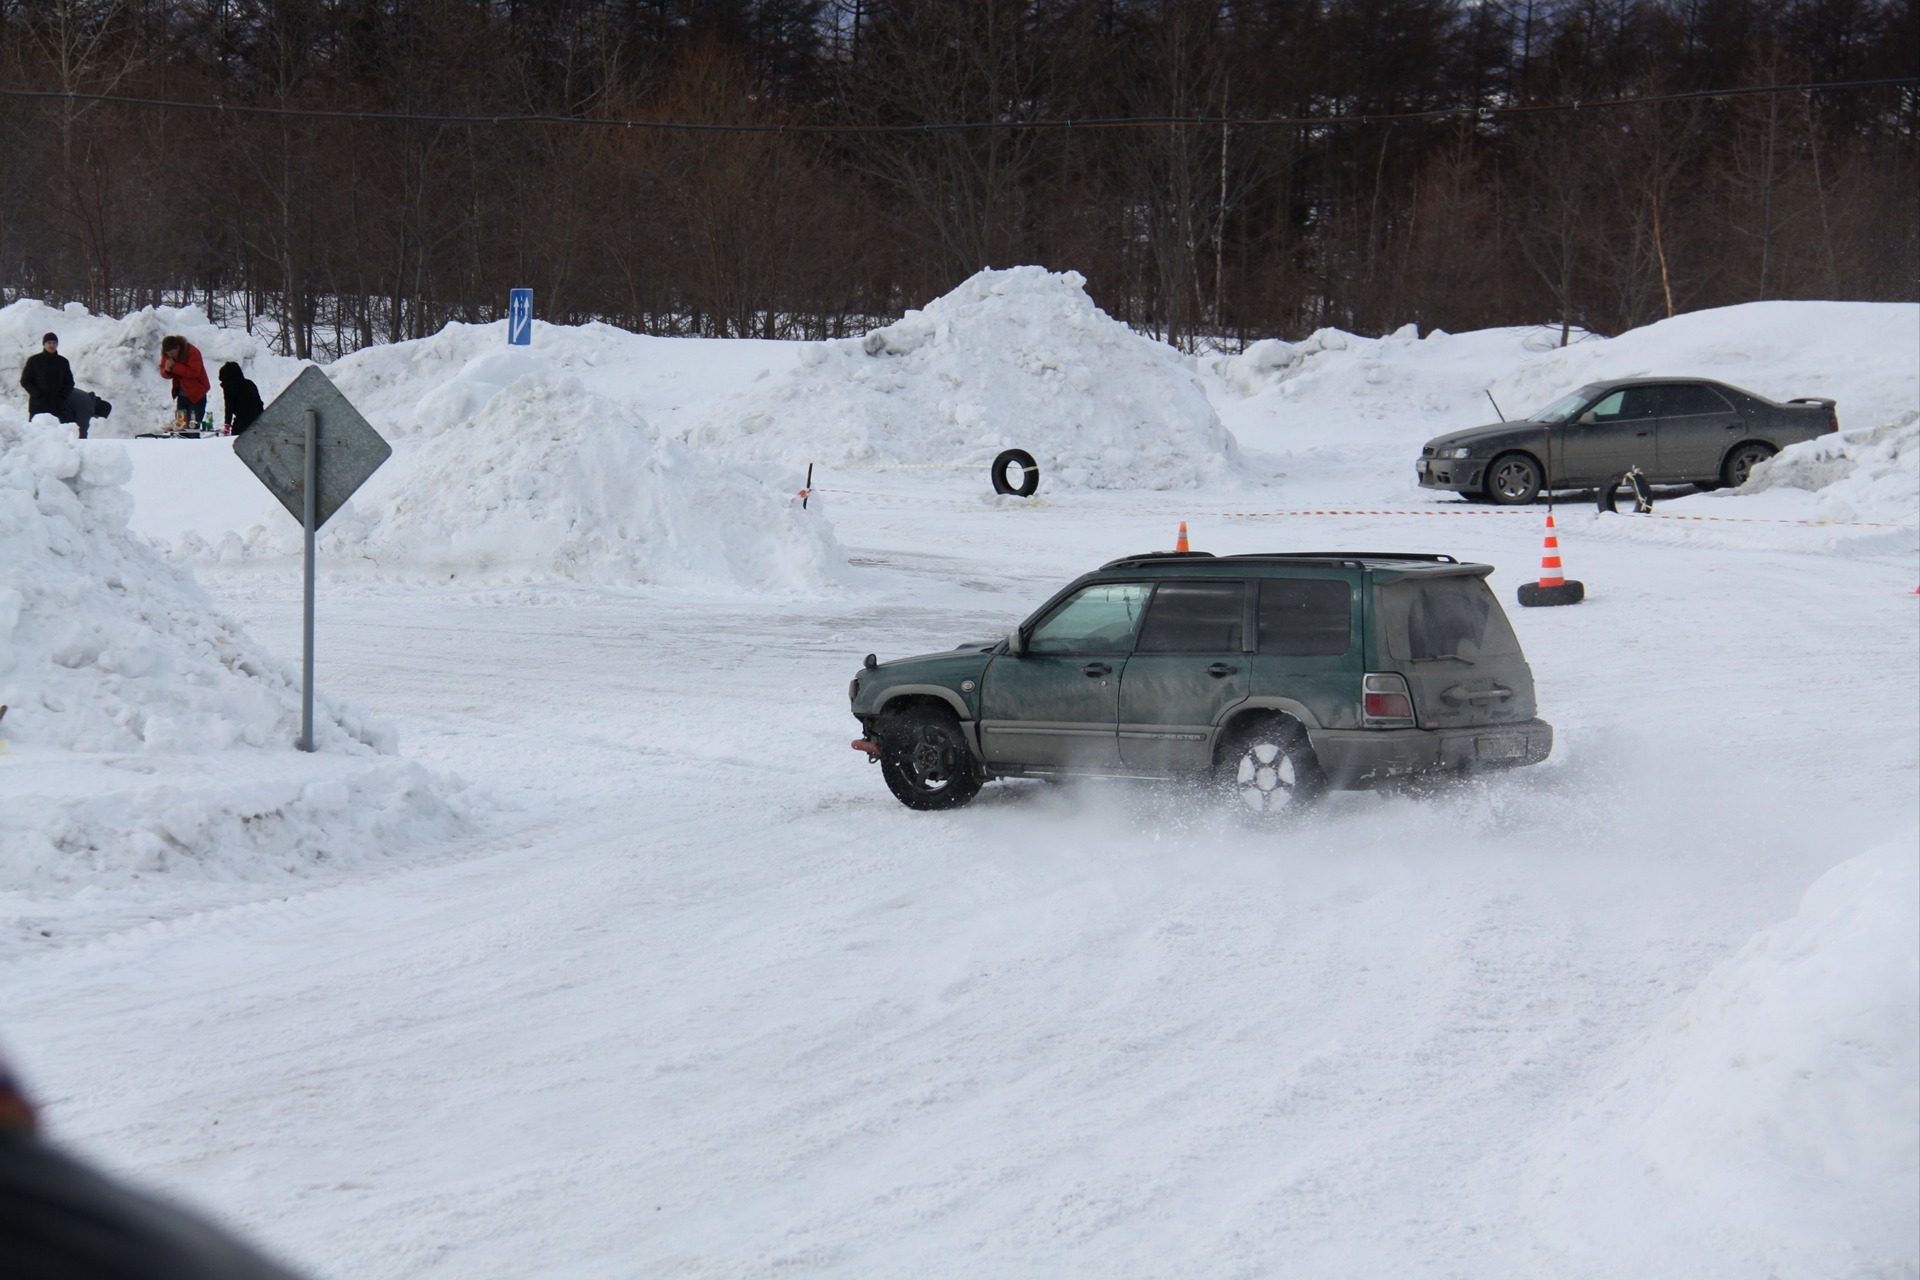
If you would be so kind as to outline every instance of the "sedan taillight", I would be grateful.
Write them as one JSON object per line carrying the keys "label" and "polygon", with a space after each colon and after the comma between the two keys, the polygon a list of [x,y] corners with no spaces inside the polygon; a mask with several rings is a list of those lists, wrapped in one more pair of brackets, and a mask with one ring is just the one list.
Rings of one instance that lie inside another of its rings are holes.
{"label": "sedan taillight", "polygon": [[1363,710],[1362,723],[1364,727],[1383,728],[1413,727],[1414,715],[1408,686],[1403,676],[1392,673],[1368,673],[1363,679]]}

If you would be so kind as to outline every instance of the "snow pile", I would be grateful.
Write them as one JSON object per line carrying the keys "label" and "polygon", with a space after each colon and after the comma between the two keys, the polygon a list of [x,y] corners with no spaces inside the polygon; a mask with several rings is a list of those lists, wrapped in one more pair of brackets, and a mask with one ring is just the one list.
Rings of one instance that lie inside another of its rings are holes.
{"label": "snow pile", "polygon": [[[72,751],[169,753],[246,746],[290,746],[299,731],[299,674],[259,651],[184,571],[170,565],[125,528],[133,502],[124,488],[131,468],[124,445],[108,441],[79,441],[44,415],[27,424],[0,415],[0,703],[10,706],[1,730],[16,742]],[[344,707],[316,704],[315,743],[324,750],[368,755],[395,750],[392,731]]]}
{"label": "snow pile", "polygon": [[[386,859],[401,850],[441,841],[467,830],[471,816],[464,784],[395,757],[313,761],[296,753],[264,760],[261,753],[235,750],[180,755],[162,760],[107,756],[80,770],[72,756],[20,752],[10,756],[0,786],[0,890],[41,895],[83,888],[132,888],[144,881],[242,884],[316,878]],[[9,919],[47,907],[0,900]]]}
{"label": "snow pile", "polygon": [[1838,521],[1911,522],[1920,511],[1920,413],[1910,411],[1902,422],[1820,437],[1788,447],[1775,457],[1759,464],[1741,492],[1752,493],[1777,488],[1811,491],[1818,497],[1817,518]]}
{"label": "snow pile", "polygon": [[1612,1256],[1626,1246],[1620,1274],[1652,1274],[1680,1242],[1721,1239],[1729,1274],[1795,1276],[1912,1274],[1920,1231],[1920,845],[1917,832],[1835,867],[1807,890],[1796,917],[1763,931],[1716,969],[1636,1051],[1573,1126],[1559,1156],[1553,1191],[1559,1210]]}
{"label": "snow pile", "polygon": [[[489,344],[451,377],[432,378],[405,415],[412,432],[396,440],[394,456],[322,532],[325,553],[370,562],[380,571],[492,582],[561,580],[800,591],[832,582],[845,560],[822,514],[788,501],[791,491],[712,464],[658,433],[636,412],[597,394],[543,353]],[[209,543],[195,535],[181,539],[181,552],[225,558],[297,552],[300,532],[291,519]],[[389,353],[390,364],[438,362],[436,351],[464,346],[464,333],[453,342]],[[382,360],[362,360],[362,390],[369,366],[379,370]]]}
{"label": "snow pile", "polygon": [[1188,363],[1174,349],[1136,334],[1095,307],[1079,274],[1023,267],[981,272],[926,307],[860,338],[810,344],[794,370],[694,413],[685,437],[695,448],[718,455],[786,463],[988,463],[1002,449],[1019,446],[1035,455],[1046,483],[1075,488],[1189,488],[1227,477],[1238,465],[1238,446],[1220,423]]}
{"label": "snow pile", "polygon": [[132,501],[124,487],[131,468],[124,444],[78,439],[43,415],[29,424],[0,415],[0,703],[8,707],[0,732],[0,889],[112,885],[161,872],[197,879],[250,881],[329,861],[344,864],[458,830],[466,823],[458,786],[391,757],[397,743],[392,728],[321,697],[315,701],[315,756],[294,751],[301,718],[299,674],[258,649],[192,580],[125,528]]}
{"label": "snow pile", "polygon": [[[42,335],[50,331],[60,335],[60,352],[72,365],[77,386],[107,399],[114,408],[109,418],[92,423],[90,437],[126,437],[163,429],[173,418],[171,382],[158,374],[160,342],[168,334],[183,335],[201,351],[212,386],[208,408],[216,423],[224,418],[224,404],[217,377],[220,364],[231,359],[240,363],[268,403],[296,377],[305,362],[275,354],[265,342],[247,332],[214,326],[200,308],[146,308],[119,319],[93,315],[77,302],[58,309],[36,301],[22,300],[0,308],[0,355],[12,354],[19,365],[40,349]],[[0,404],[24,415],[26,396],[15,374],[0,380]]]}

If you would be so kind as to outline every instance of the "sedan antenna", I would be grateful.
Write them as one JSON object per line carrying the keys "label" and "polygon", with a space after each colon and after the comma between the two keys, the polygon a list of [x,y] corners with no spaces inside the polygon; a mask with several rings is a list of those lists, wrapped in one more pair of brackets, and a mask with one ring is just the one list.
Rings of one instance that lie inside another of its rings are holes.
{"label": "sedan antenna", "polygon": [[1490,389],[1486,389],[1485,393],[1503,424],[1506,420],[1504,415],[1491,393]]}

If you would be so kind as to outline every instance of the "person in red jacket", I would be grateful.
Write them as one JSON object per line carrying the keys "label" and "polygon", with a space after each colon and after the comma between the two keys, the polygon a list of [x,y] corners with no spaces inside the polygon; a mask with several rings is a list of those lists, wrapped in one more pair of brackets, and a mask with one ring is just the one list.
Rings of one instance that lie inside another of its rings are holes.
{"label": "person in red jacket", "polygon": [[180,429],[195,430],[205,417],[211,384],[201,353],[182,336],[170,335],[163,338],[159,370],[162,377],[171,378],[178,417],[185,419]]}

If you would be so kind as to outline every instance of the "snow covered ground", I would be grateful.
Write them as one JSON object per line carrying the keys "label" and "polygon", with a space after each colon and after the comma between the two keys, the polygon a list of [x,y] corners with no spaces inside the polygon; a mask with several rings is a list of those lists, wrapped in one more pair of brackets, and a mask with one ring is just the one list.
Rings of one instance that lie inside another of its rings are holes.
{"label": "snow covered ground", "polygon": [[[1035,501],[992,499],[978,454],[904,436],[927,404],[1079,405],[1059,363],[1021,364],[1018,320],[1064,307],[1058,279],[952,299],[966,349],[879,353],[540,329],[533,353],[506,357],[489,327],[355,355],[332,372],[400,448],[322,561],[319,683],[347,730],[313,758],[288,750],[282,684],[299,650],[298,564],[279,553],[287,519],[218,442],[131,442],[132,533],[122,530],[116,455],[14,443],[0,457],[33,498],[0,510],[0,685],[33,714],[0,722],[1,1033],[60,1141],[234,1224],[317,1274],[334,1276],[947,1275],[1913,1276],[1920,1268],[1920,889],[1919,307],[1766,303],[1555,350],[1538,329],[1375,341],[1344,335],[1153,367],[1171,405],[1197,384],[1230,431],[1176,488],[1154,455],[1053,483],[1091,412],[1008,432],[1050,471]],[[892,656],[1000,633],[1066,578],[1117,553],[1169,545],[1179,519],[1213,552],[1313,546],[1442,550],[1492,563],[1503,600],[1538,566],[1540,512],[1485,512],[1413,489],[1411,458],[1428,435],[1542,403],[1569,384],[1643,370],[1711,373],[1771,395],[1834,395],[1847,434],[1791,450],[1741,492],[1664,498],[1652,518],[1560,508],[1561,545],[1586,605],[1512,613],[1559,741],[1547,765],[1427,800],[1341,794],[1297,830],[1261,833],[1162,787],[997,784],[953,814],[904,811],[848,743],[845,680],[867,650]],[[774,430],[800,441],[822,403],[863,417],[823,421],[809,511],[786,502],[805,463],[726,443],[727,405],[798,405]],[[101,661],[135,644],[62,650],[61,624],[134,625],[187,674],[206,668],[212,701]],[[486,493],[501,495],[489,529],[548,541],[509,571],[460,531]],[[112,678],[120,710],[173,711],[169,733],[96,743]],[[835,392],[820,372],[863,359],[902,379]],[[1114,335],[1093,325],[1054,349],[1097,369]],[[139,610],[71,585],[110,561]],[[78,335],[134,323],[68,317],[61,335],[87,381]],[[442,454],[481,458],[495,482],[464,477]],[[997,358],[1006,381],[954,387]],[[57,682],[63,712],[34,703],[37,682]]]}

